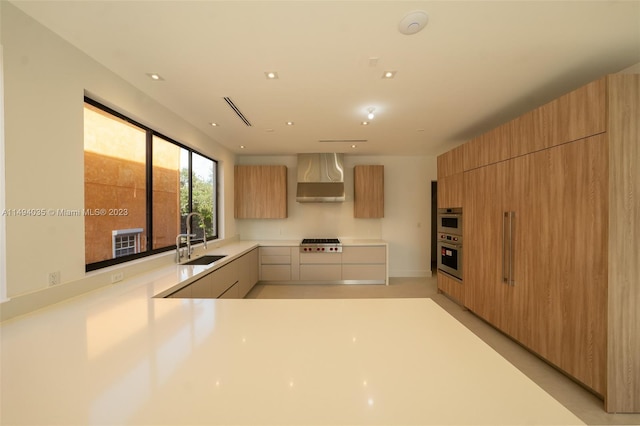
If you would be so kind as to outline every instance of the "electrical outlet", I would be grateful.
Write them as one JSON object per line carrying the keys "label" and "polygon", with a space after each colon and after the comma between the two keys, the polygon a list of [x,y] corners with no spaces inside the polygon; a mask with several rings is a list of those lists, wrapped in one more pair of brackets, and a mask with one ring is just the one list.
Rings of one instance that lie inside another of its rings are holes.
{"label": "electrical outlet", "polygon": [[54,286],[60,284],[60,271],[56,271],[54,272],[50,272],[48,276],[48,280],[49,286]]}
{"label": "electrical outlet", "polygon": [[111,283],[115,283],[119,282],[123,280],[124,276],[123,272],[119,272],[111,275]]}

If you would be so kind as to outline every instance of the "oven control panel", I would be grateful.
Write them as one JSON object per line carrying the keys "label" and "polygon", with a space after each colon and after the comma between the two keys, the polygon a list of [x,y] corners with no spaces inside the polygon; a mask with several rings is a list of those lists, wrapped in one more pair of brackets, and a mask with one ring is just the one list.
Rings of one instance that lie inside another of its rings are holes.
{"label": "oven control panel", "polygon": [[462,242],[462,236],[443,233],[439,233],[438,236],[438,240],[441,241],[447,241],[452,243],[461,244]]}

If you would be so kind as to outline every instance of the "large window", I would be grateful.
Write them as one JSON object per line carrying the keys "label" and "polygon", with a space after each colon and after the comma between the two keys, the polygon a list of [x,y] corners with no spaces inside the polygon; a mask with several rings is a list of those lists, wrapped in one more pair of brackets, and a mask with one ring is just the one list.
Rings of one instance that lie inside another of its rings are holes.
{"label": "large window", "polygon": [[217,239],[217,162],[198,153],[90,99],[85,98],[84,118],[85,220],[85,264],[88,271],[175,248],[176,235],[186,231],[186,218],[190,212],[199,213],[202,221],[196,216],[192,218],[192,228],[200,239],[204,237],[201,229],[204,225],[207,239]]}

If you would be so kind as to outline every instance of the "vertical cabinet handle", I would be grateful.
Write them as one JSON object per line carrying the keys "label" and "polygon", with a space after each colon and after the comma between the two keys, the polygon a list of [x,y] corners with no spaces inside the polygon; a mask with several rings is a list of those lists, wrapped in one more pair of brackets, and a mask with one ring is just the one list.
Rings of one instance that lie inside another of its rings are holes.
{"label": "vertical cabinet handle", "polygon": [[[511,217],[510,216],[509,212],[504,212],[503,215],[502,238],[502,279],[503,283],[509,283],[509,263],[506,258],[507,252],[505,248],[505,239],[507,238],[507,234],[506,227],[507,217]],[[509,251],[510,253],[510,248]]]}
{"label": "vertical cabinet handle", "polygon": [[514,242],[515,232],[514,228],[515,226],[515,220],[516,212],[509,212],[509,262],[508,281],[509,285],[515,286],[514,271],[514,252],[515,240]]}

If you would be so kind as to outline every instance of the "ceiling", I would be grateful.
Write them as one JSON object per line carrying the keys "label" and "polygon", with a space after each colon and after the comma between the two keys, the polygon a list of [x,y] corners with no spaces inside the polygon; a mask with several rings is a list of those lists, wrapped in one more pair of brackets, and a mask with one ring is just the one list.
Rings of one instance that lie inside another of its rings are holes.
{"label": "ceiling", "polygon": [[[235,153],[242,154],[286,154],[304,152],[345,152],[372,155],[436,155],[602,75],[618,71],[640,62],[640,2],[634,1],[188,1],[13,1],[13,4]],[[402,17],[417,9],[428,13],[428,24],[417,34],[403,35],[397,30]],[[223,98],[229,96],[251,124],[249,128],[231,109]],[[362,125],[371,106],[376,116],[369,125]],[[267,80],[266,71],[277,71],[279,79]],[[397,71],[393,79],[381,78],[386,70]],[[146,74],[158,73],[164,80],[154,81]]]}

